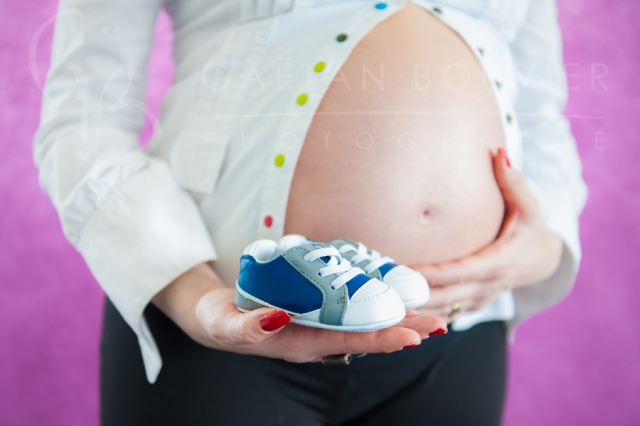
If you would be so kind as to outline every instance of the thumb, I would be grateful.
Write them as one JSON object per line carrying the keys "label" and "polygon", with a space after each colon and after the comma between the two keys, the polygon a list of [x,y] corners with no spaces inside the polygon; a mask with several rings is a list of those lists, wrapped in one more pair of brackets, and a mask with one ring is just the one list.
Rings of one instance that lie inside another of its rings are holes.
{"label": "thumb", "polygon": [[290,322],[291,318],[283,309],[261,308],[246,313],[238,312],[229,319],[227,330],[227,336],[236,339],[238,344],[247,344],[258,343],[281,331],[286,324]]}
{"label": "thumb", "polygon": [[507,216],[513,218],[517,216],[524,220],[537,208],[537,202],[527,187],[522,175],[517,171],[511,167],[510,162],[505,150],[500,147],[493,158],[493,167],[496,180],[506,204],[507,210]]}
{"label": "thumb", "polygon": [[260,308],[245,313],[238,310],[234,301],[233,290],[226,289],[222,290],[212,290],[202,296],[196,306],[196,317],[209,338],[224,345],[240,345],[261,342],[281,331],[291,318],[284,310],[270,308]]}

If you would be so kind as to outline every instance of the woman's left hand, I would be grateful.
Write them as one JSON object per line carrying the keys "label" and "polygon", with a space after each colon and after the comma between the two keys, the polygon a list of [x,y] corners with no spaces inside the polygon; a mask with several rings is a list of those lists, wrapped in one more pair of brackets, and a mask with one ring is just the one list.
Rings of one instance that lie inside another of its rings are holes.
{"label": "woman's left hand", "polygon": [[500,149],[493,156],[493,166],[496,179],[506,204],[506,213],[502,228],[497,239],[488,246],[473,255],[451,262],[433,265],[415,265],[411,267],[424,275],[431,288],[431,297],[426,305],[418,309],[421,313],[441,316],[449,322],[462,312],[478,310],[491,303],[504,291],[537,283],[551,276],[559,266],[562,250],[562,240],[555,234],[548,230],[545,224],[536,199],[528,189],[521,174],[511,167],[505,151]]}

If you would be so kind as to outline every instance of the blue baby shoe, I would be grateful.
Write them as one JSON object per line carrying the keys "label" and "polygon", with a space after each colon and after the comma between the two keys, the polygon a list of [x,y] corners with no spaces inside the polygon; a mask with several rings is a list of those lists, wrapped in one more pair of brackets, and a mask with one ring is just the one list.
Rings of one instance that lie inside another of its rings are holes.
{"label": "blue baby shoe", "polygon": [[[422,274],[404,265],[398,265],[392,258],[385,256],[374,250],[369,251],[362,243],[357,243],[345,238],[340,238],[322,244],[335,247],[345,259],[349,260],[353,265],[362,269],[369,276],[377,279],[387,284],[397,292],[403,302],[406,309],[412,309],[424,305],[429,299],[430,291],[427,281]],[[302,235],[291,234],[283,237],[280,242],[283,247],[288,248],[312,241]]]}
{"label": "blue baby shoe", "polygon": [[264,307],[280,308],[291,316],[291,322],[307,326],[344,331],[371,331],[393,326],[405,317],[405,308],[398,294],[386,283],[366,275],[362,269],[355,267],[333,247],[310,241],[292,247],[286,248],[271,240],[259,240],[248,245],[240,259],[240,270],[236,286],[236,305],[242,312]]}

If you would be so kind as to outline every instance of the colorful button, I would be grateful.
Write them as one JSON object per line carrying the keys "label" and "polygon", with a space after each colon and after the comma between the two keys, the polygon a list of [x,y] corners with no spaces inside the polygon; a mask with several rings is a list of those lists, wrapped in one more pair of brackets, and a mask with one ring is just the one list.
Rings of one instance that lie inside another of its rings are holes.
{"label": "colorful button", "polygon": [[375,4],[375,8],[381,10],[385,9],[387,6],[387,4],[383,2],[382,2]]}
{"label": "colorful button", "polygon": [[343,33],[341,33],[336,36],[336,40],[339,42],[343,42],[344,41],[347,39],[347,34]]}
{"label": "colorful button", "polygon": [[480,47],[478,47],[478,51],[483,57],[484,55],[484,49]]}
{"label": "colorful button", "polygon": [[436,6],[432,8],[433,11],[439,14],[442,14],[443,12],[441,8]]}
{"label": "colorful button", "polygon": [[498,89],[501,89],[501,82],[497,80],[496,79],[495,83]]}
{"label": "colorful button", "polygon": [[326,66],[326,63],[322,61],[318,61],[314,66],[314,68],[313,68],[315,72],[320,72],[324,70]]}
{"label": "colorful button", "polygon": [[511,114],[507,114],[506,117],[508,123],[511,123],[512,119],[512,118]]}
{"label": "colorful button", "polygon": [[307,102],[308,98],[308,95],[305,93],[301,94],[297,97],[297,102],[299,105],[303,105]]}
{"label": "colorful button", "polygon": [[285,161],[285,157],[283,154],[279,154],[275,156],[274,162],[277,167],[281,167],[284,163]]}
{"label": "colorful button", "polygon": [[264,217],[264,225],[269,228],[272,226],[273,222],[273,220],[272,216],[268,215]]}

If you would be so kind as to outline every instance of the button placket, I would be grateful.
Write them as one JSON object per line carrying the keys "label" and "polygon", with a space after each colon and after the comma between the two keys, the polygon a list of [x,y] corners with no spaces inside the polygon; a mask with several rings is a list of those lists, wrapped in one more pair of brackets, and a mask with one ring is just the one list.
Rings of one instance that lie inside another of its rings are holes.
{"label": "button placket", "polygon": [[[277,147],[271,153],[272,169],[271,176],[267,178],[266,187],[262,197],[261,229],[259,233],[262,238],[277,238],[284,221],[283,211],[274,197],[276,193],[282,193],[277,187],[287,181],[297,159],[298,151],[285,154]],[[356,22],[348,21],[346,31],[334,34],[333,47],[329,43],[318,51],[318,56],[326,60],[318,60],[310,65],[314,75],[320,77],[324,74],[320,81],[328,87],[330,80],[326,75],[326,67],[332,67],[336,57],[344,59],[345,51],[336,51],[337,45],[341,45],[350,50],[353,34],[363,34],[380,20],[397,8],[385,2],[376,2],[371,8],[369,13],[359,15]],[[313,107],[314,103],[320,92],[316,89],[317,83],[313,83],[311,88],[304,92],[300,92],[294,97],[293,101],[297,107],[304,108]],[[290,132],[304,134],[304,120],[292,118],[283,122],[281,129]]]}
{"label": "button placket", "polygon": [[504,77],[495,66],[495,60],[490,50],[487,50],[486,39],[483,43],[482,37],[477,38],[471,36],[467,37],[466,31],[462,31],[465,27],[458,17],[457,13],[447,13],[441,6],[437,5],[428,8],[436,16],[459,33],[471,49],[475,51],[477,57],[481,64],[490,83],[490,86],[497,102],[499,118],[501,120],[501,124],[504,141],[510,156],[514,159],[520,149],[515,141],[521,137],[517,122],[517,118],[513,110],[512,102],[509,98],[509,92],[506,88],[505,84]]}

